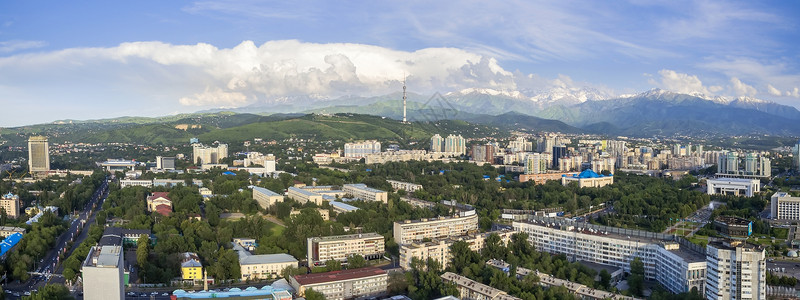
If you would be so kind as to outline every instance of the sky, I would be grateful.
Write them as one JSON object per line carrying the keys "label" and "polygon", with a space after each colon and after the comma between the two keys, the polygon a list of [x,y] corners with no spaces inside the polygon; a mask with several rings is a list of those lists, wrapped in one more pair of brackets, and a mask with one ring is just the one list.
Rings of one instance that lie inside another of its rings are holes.
{"label": "sky", "polygon": [[0,112],[0,128],[72,119],[97,119],[124,116],[159,116],[224,107],[240,107],[309,98],[332,99],[347,95],[372,96],[401,91],[404,75],[410,92],[423,95],[478,88],[530,93],[557,88],[568,89],[591,88],[612,95],[630,94],[660,88],[676,92],[730,97],[749,96],[800,108],[800,1],[661,1],[657,0],[593,1],[147,1],[0,1]]}

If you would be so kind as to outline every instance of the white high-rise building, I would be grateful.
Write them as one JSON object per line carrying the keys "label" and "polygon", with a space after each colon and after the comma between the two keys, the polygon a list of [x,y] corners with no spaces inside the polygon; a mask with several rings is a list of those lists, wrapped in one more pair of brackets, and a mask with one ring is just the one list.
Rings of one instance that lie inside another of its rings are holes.
{"label": "white high-rise building", "polygon": [[28,159],[29,169],[30,173],[39,172],[46,172],[50,170],[49,145],[48,138],[41,136],[31,136],[28,141],[29,161]]}
{"label": "white high-rise building", "polygon": [[771,217],[772,219],[781,220],[800,220],[800,197],[794,197],[786,192],[779,192],[774,193],[771,197],[770,207]]}
{"label": "white high-rise building", "polygon": [[771,176],[771,169],[772,171],[771,164],[771,160],[768,158],[762,156],[762,157],[759,158],[759,165],[758,172],[759,170],[759,175],[769,177]]}
{"label": "white high-rise building", "polygon": [[227,144],[220,144],[216,147],[211,147],[205,146],[201,144],[193,144],[193,160],[194,164],[217,164],[222,159],[228,157],[228,148]]}
{"label": "white high-rise building", "polygon": [[715,300],[733,300],[766,299],[766,253],[762,247],[739,241],[713,241],[706,246],[707,268],[706,286],[705,293],[706,299]]}
{"label": "white high-rise building", "polygon": [[747,153],[745,157],[745,169],[744,174],[747,175],[756,175],[758,172],[758,158],[756,153]]}
{"label": "white high-rise building", "polygon": [[525,162],[525,174],[539,174],[546,173],[547,167],[550,163],[551,159],[550,155],[542,153],[531,153],[526,156]]}
{"label": "white high-rise building", "polygon": [[431,141],[430,150],[432,152],[444,152],[444,145],[443,147],[444,139],[438,134],[436,134],[431,137]]}

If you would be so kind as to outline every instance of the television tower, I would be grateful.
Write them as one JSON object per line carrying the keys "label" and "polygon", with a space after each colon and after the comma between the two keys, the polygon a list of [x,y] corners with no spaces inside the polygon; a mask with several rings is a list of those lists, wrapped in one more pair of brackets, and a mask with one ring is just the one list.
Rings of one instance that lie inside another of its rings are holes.
{"label": "television tower", "polygon": [[406,112],[406,103],[407,99],[406,92],[406,79],[404,74],[403,89],[403,123],[407,123]]}

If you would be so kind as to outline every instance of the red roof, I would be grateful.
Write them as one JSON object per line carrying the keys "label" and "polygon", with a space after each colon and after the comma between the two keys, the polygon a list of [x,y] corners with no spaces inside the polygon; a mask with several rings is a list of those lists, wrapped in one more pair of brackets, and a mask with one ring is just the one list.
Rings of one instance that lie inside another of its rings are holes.
{"label": "red roof", "polygon": [[157,206],[156,205],[155,211],[160,214],[164,216],[168,216],[171,212],[172,214],[172,207],[168,205],[162,204]]}
{"label": "red roof", "polygon": [[164,198],[171,201],[171,200],[168,196],[168,192],[154,192],[146,199],[151,200],[153,200],[159,198]]}
{"label": "red roof", "polygon": [[297,282],[303,285],[331,282],[355,279],[379,275],[386,274],[386,271],[375,267],[367,267],[363,268],[355,269],[312,274],[300,275],[295,275],[294,278]]}

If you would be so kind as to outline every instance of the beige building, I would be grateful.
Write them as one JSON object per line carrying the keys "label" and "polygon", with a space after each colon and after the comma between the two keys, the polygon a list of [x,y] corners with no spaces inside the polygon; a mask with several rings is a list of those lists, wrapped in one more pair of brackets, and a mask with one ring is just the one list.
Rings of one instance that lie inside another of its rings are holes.
{"label": "beige building", "polygon": [[576,175],[570,176],[563,176],[561,180],[563,185],[567,185],[573,182],[577,182],[579,188],[588,187],[602,187],[608,185],[613,184],[613,175],[601,175],[596,173],[590,169],[587,169]]}
{"label": "beige building", "polygon": [[464,235],[478,231],[478,216],[474,211],[470,211],[463,216],[443,217],[428,219],[412,220],[408,220],[401,222],[394,222],[393,227],[394,241],[399,244],[406,244],[422,240],[426,238],[430,239]]}
{"label": "beige building", "polygon": [[343,187],[343,192],[350,195],[355,198],[365,201],[372,202],[376,202],[388,203],[388,192],[368,187],[364,184],[345,184]]}
{"label": "beige building", "polygon": [[715,241],[709,243],[706,248],[707,264],[707,270],[705,298],[711,300],[734,299],[767,299],[766,294],[767,285],[766,280],[766,253],[763,246],[748,244],[741,241]]}
{"label": "beige building", "polygon": [[172,203],[168,196],[168,192],[155,192],[147,198],[147,203],[148,211],[152,212],[156,211],[158,206],[163,205],[169,206],[171,210],[172,206]]}
{"label": "beige building", "polygon": [[359,299],[369,297],[377,297],[385,295],[387,291],[387,287],[388,275],[386,271],[375,267],[367,267],[363,268],[322,273],[298,275],[289,278],[289,282],[300,297],[304,297],[306,290],[311,289],[324,295],[327,300]]}
{"label": "beige building", "polygon": [[452,258],[450,251],[451,246],[458,241],[465,241],[473,251],[480,252],[484,247],[486,238],[492,234],[498,234],[503,244],[507,244],[514,231],[498,231],[478,234],[436,239],[430,242],[415,242],[408,244],[401,244],[399,249],[400,255],[400,267],[407,270],[411,269],[411,264],[414,258],[425,261],[430,258],[440,263],[443,269],[447,267]]}
{"label": "beige building", "polygon": [[520,298],[514,297],[509,295],[504,291],[492,287],[470,279],[450,272],[441,275],[442,280],[456,285],[459,291],[460,299],[491,300],[521,300]]}
{"label": "beige building", "polygon": [[28,141],[28,147],[29,157],[28,162],[29,166],[29,170],[31,173],[40,172],[46,172],[50,170],[49,143],[47,137],[39,136],[31,136]]}
{"label": "beige building", "polygon": [[[325,222],[326,221],[330,220],[330,213],[328,209],[318,208],[316,210],[322,218]],[[292,209],[291,213],[290,211],[290,216],[293,216],[298,215],[301,213],[302,209]]]}
{"label": "beige building", "polygon": [[193,164],[218,164],[221,159],[228,157],[228,148],[227,144],[220,144],[216,147],[211,147],[205,146],[201,144],[193,144]]}
{"label": "beige building", "polygon": [[771,197],[771,201],[770,205],[771,209],[771,218],[778,220],[800,220],[800,197],[794,197],[785,192],[776,192]]}
{"label": "beige building", "polygon": [[19,216],[21,204],[20,206],[20,200],[18,195],[15,195],[9,192],[6,195],[0,196],[0,206],[5,212],[8,217],[12,218],[16,218]]}
{"label": "beige building", "polygon": [[278,254],[253,255],[240,244],[233,242],[233,249],[238,253],[239,259],[239,264],[241,272],[241,280],[245,280],[268,279],[280,277],[282,271],[288,267],[298,268],[298,260],[291,255],[282,253]]}
{"label": "beige building", "polygon": [[317,237],[308,238],[307,242],[307,259],[310,266],[324,264],[325,261],[333,259],[340,261],[346,261],[348,257],[354,254],[358,254],[367,259],[374,259],[381,258],[385,251],[385,246],[384,237],[376,233],[365,233],[363,234],[341,235],[337,236]]}
{"label": "beige building", "polygon": [[253,199],[257,201],[261,207],[265,209],[270,207],[284,200],[284,196],[262,187],[252,186],[253,194]]}
{"label": "beige building", "polygon": [[0,228],[0,237],[5,238],[15,233],[19,233],[24,235],[26,229],[18,227],[3,226],[1,227]]}

